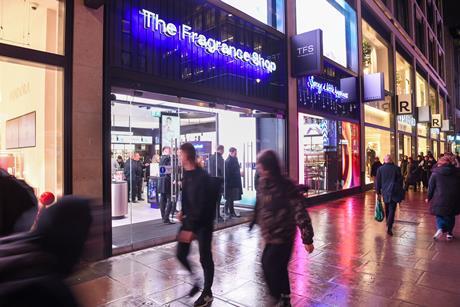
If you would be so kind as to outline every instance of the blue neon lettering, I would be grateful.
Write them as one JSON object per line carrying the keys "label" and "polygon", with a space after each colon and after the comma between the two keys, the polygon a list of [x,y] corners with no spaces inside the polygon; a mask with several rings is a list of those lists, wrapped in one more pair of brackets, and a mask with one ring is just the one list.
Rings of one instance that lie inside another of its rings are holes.
{"label": "blue neon lettering", "polygon": [[335,86],[329,83],[323,83],[316,81],[315,80],[313,76],[311,76],[307,78],[307,85],[311,90],[315,90],[318,94],[322,94],[324,92],[331,94],[336,98],[343,99],[348,99],[349,95],[349,94],[340,90]]}
{"label": "blue neon lettering", "polygon": [[211,38],[207,38],[205,35],[194,32],[191,26],[184,24],[177,26],[172,23],[168,23],[159,17],[159,15],[148,10],[143,9],[138,12],[143,16],[143,21],[144,29],[150,29],[153,31],[157,31],[164,35],[169,37],[178,36],[180,40],[184,40],[188,39],[189,43],[192,43],[201,48],[205,49],[206,52],[212,54],[217,51],[218,53],[250,64],[254,66],[259,67],[271,73],[276,71],[276,63],[270,60],[263,58],[259,53],[255,52],[251,53]]}

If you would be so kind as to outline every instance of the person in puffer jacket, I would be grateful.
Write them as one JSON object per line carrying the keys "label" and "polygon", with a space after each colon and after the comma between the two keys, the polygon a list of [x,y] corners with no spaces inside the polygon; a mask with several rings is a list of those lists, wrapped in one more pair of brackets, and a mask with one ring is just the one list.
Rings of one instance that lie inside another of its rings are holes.
{"label": "person in puffer jacket", "polygon": [[278,302],[278,306],[290,306],[290,287],[288,271],[288,267],[296,234],[296,226],[300,229],[301,238],[308,253],[313,252],[313,228],[305,204],[305,199],[296,186],[290,179],[282,175],[279,160],[275,152],[271,150],[266,150],[259,154],[257,161],[257,171],[260,176],[258,185],[256,206],[253,220],[250,225],[250,229],[257,223],[260,227],[262,236],[265,242],[265,247],[263,252],[262,261],[264,275],[271,296]]}
{"label": "person in puffer jacket", "polygon": [[455,224],[456,215],[460,215],[460,189],[460,169],[456,168],[455,156],[447,152],[438,162],[434,168],[428,186],[428,193],[426,201],[429,202],[430,208],[430,213],[436,217],[437,230],[433,237],[436,241],[444,232],[448,241],[454,239],[453,231]]}

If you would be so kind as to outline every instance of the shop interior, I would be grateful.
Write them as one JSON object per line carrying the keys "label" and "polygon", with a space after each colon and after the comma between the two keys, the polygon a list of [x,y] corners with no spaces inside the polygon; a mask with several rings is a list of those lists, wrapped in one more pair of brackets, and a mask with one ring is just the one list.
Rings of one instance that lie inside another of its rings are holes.
{"label": "shop interior", "polygon": [[[231,147],[236,148],[240,169],[243,194],[240,200],[234,202],[239,214],[244,215],[252,211],[255,201],[255,165],[257,153],[261,150],[269,148],[277,150],[284,160],[284,119],[279,115],[228,105],[219,105],[195,100],[145,92],[140,93],[118,88],[113,88],[111,107],[111,144],[112,178],[112,213],[113,241],[114,247],[140,240],[150,239],[151,235],[161,235],[162,229],[178,226],[163,224],[159,207],[161,194],[158,188],[158,179],[166,174],[172,177],[171,202],[180,210],[180,186],[175,184],[175,177],[179,182],[181,169],[177,157],[177,150],[183,142],[191,142],[197,151],[198,160],[202,167],[212,175],[211,164],[218,145],[224,145],[223,159],[227,159]],[[143,166],[141,198],[134,202],[129,197],[127,178],[123,168],[135,152],[140,154],[140,161]],[[171,149],[171,166],[164,168],[160,165],[162,149],[167,146]],[[159,228],[159,234],[144,233],[152,224]],[[221,212],[225,202],[222,197]]]}
{"label": "shop interior", "polygon": [[359,185],[359,134],[357,129],[358,125],[347,122],[331,120],[321,117],[303,113],[299,113],[299,183],[309,186],[309,196],[321,195],[326,193],[354,187]]}

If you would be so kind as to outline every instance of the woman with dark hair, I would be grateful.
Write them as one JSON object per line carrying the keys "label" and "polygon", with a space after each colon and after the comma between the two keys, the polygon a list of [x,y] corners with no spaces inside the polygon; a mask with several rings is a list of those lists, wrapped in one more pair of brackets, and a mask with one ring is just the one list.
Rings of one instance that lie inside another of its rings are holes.
{"label": "woman with dark hair", "polygon": [[278,157],[274,151],[266,150],[259,154],[256,167],[260,177],[257,192],[257,199],[254,217],[250,226],[251,230],[256,222],[260,227],[265,246],[262,258],[262,264],[265,278],[271,296],[278,301],[278,306],[290,306],[290,286],[287,268],[291,255],[296,234],[296,225],[300,230],[302,240],[308,253],[313,252],[313,230],[310,218],[306,209],[305,200],[291,180],[283,175]]}
{"label": "woman with dark hair", "polygon": [[200,261],[204,272],[204,285],[202,294],[193,305],[203,307],[210,306],[213,300],[213,295],[211,290],[214,274],[214,265],[211,248],[213,228],[213,222],[215,215],[215,203],[217,196],[218,190],[214,191],[210,187],[210,178],[206,171],[199,167],[196,161],[196,152],[194,146],[190,143],[184,143],[180,148],[180,159],[184,170],[182,182],[182,210],[178,213],[178,218],[182,223],[178,236],[177,258],[181,263],[190,273],[194,281],[194,285],[189,294],[190,297],[194,296],[200,289],[198,283],[199,279],[192,270],[192,268],[188,260],[191,242],[196,238],[199,246]]}
{"label": "woman with dark hair", "polygon": [[437,165],[434,169],[428,185],[428,197],[426,201],[430,203],[430,213],[436,216],[437,231],[433,237],[436,241],[443,233],[446,233],[446,237],[449,241],[453,239],[453,229],[455,225],[455,216],[460,214],[460,201],[459,203],[460,194],[459,190],[460,184],[460,170],[455,167],[455,157],[451,154],[447,154],[437,162]]}

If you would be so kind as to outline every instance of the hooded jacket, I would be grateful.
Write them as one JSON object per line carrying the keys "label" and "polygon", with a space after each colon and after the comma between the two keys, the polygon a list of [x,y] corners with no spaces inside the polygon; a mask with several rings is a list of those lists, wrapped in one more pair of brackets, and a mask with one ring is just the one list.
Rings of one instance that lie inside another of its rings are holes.
{"label": "hooded jacket", "polygon": [[448,216],[460,214],[460,170],[451,165],[444,166],[440,166],[433,168],[428,187],[428,198],[430,206],[430,211],[432,215]]}

